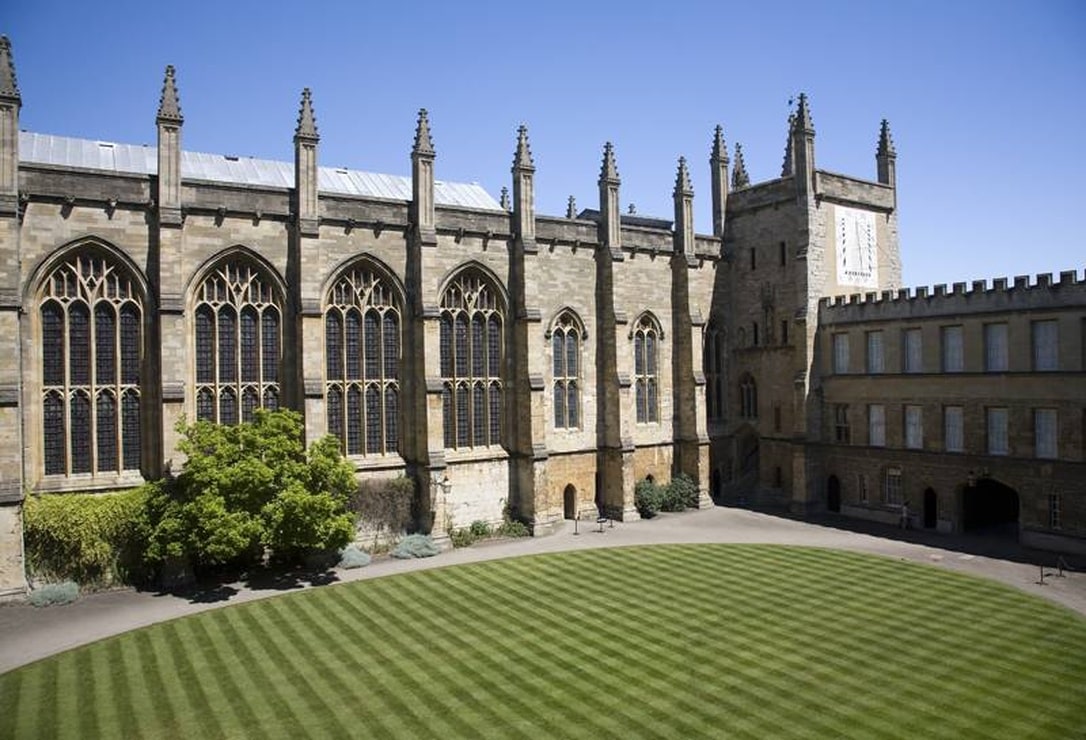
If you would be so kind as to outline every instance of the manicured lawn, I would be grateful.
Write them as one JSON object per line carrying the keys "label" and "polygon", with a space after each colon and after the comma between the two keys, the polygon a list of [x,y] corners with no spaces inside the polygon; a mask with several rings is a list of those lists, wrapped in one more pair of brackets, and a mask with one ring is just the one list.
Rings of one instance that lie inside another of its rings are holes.
{"label": "manicured lawn", "polygon": [[433,737],[730,737],[1069,738],[1086,736],[1086,619],[1003,586],[911,563],[841,552],[769,546],[693,545],[583,551],[448,568],[319,589],[208,612],[112,638],[0,676],[0,738]]}

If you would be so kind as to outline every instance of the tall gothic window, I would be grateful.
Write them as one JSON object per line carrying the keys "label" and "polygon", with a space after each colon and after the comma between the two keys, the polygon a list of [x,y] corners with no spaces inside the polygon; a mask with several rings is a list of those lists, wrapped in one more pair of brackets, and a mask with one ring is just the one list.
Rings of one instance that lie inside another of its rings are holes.
{"label": "tall gothic window", "polygon": [[554,422],[555,428],[576,428],[580,426],[580,343],[583,332],[577,319],[570,311],[565,311],[558,318],[551,332],[551,337],[553,360],[553,388]]}
{"label": "tall gothic window", "polygon": [[757,388],[754,378],[749,374],[745,374],[740,380],[740,414],[741,418],[754,419],[758,418],[758,411]]}
{"label": "tall gothic window", "polygon": [[399,372],[401,338],[401,312],[391,285],[365,266],[358,266],[342,276],[329,291],[325,312],[326,379],[325,391],[329,434],[337,436],[347,455],[376,455],[396,452],[398,448],[400,395]]}
{"label": "tall gothic window", "polygon": [[140,368],[143,351],[142,304],[133,280],[107,256],[86,251],[63,262],[45,279],[40,299],[44,470],[46,475],[96,474],[140,469]]}
{"label": "tall gothic window", "polygon": [[196,387],[196,419],[226,424],[251,421],[257,408],[277,409],[280,404],[280,380],[282,316],[281,300],[269,279],[246,260],[235,258],[221,264],[210,272],[195,292]]}
{"label": "tall gothic window", "polygon": [[444,442],[446,448],[470,448],[501,444],[501,419],[503,408],[501,372],[503,353],[503,315],[501,300],[493,286],[477,273],[466,271],[456,278],[445,290],[441,298],[440,333],[440,367],[443,383],[443,420]]}
{"label": "tall gothic window", "polygon": [[659,418],[658,409],[659,374],[658,362],[659,344],[661,332],[651,317],[646,314],[641,317],[633,331],[634,349],[634,375],[636,410],[636,419],[638,423],[646,423],[657,422]]}

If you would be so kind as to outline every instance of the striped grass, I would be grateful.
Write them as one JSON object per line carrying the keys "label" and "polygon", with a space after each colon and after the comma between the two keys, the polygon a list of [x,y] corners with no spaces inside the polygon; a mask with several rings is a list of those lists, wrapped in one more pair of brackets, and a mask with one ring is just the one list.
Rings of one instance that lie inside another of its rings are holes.
{"label": "striped grass", "polygon": [[1086,619],[996,583],[907,562],[829,550],[753,545],[670,545],[561,553],[426,571],[316,589],[203,613],[118,636],[0,675],[0,738],[485,737],[559,737],[568,738],[697,737],[1086,738]]}

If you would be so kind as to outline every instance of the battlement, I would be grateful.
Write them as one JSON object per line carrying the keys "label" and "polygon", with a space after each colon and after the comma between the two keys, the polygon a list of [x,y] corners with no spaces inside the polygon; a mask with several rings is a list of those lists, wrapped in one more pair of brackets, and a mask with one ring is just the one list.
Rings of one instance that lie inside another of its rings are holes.
{"label": "battlement", "polygon": [[1003,277],[986,280],[953,283],[949,290],[946,284],[891,290],[824,297],[819,302],[820,324],[835,324],[868,321],[898,320],[949,315],[988,313],[1086,305],[1086,272],[1069,270],[1060,272],[1056,281],[1051,273],[1036,274],[1031,282],[1030,276],[1015,276],[1013,280]]}

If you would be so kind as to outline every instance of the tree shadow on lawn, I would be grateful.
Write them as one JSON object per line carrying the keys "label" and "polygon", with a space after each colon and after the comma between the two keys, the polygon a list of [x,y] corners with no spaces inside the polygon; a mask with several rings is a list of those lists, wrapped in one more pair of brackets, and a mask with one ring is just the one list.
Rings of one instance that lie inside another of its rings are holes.
{"label": "tree shadow on lawn", "polygon": [[222,570],[201,575],[191,582],[167,588],[161,587],[147,589],[155,592],[155,596],[171,596],[185,599],[191,603],[212,603],[227,602],[243,591],[287,591],[328,585],[341,580],[333,567],[326,565],[304,566],[289,566],[271,564],[240,570]]}

